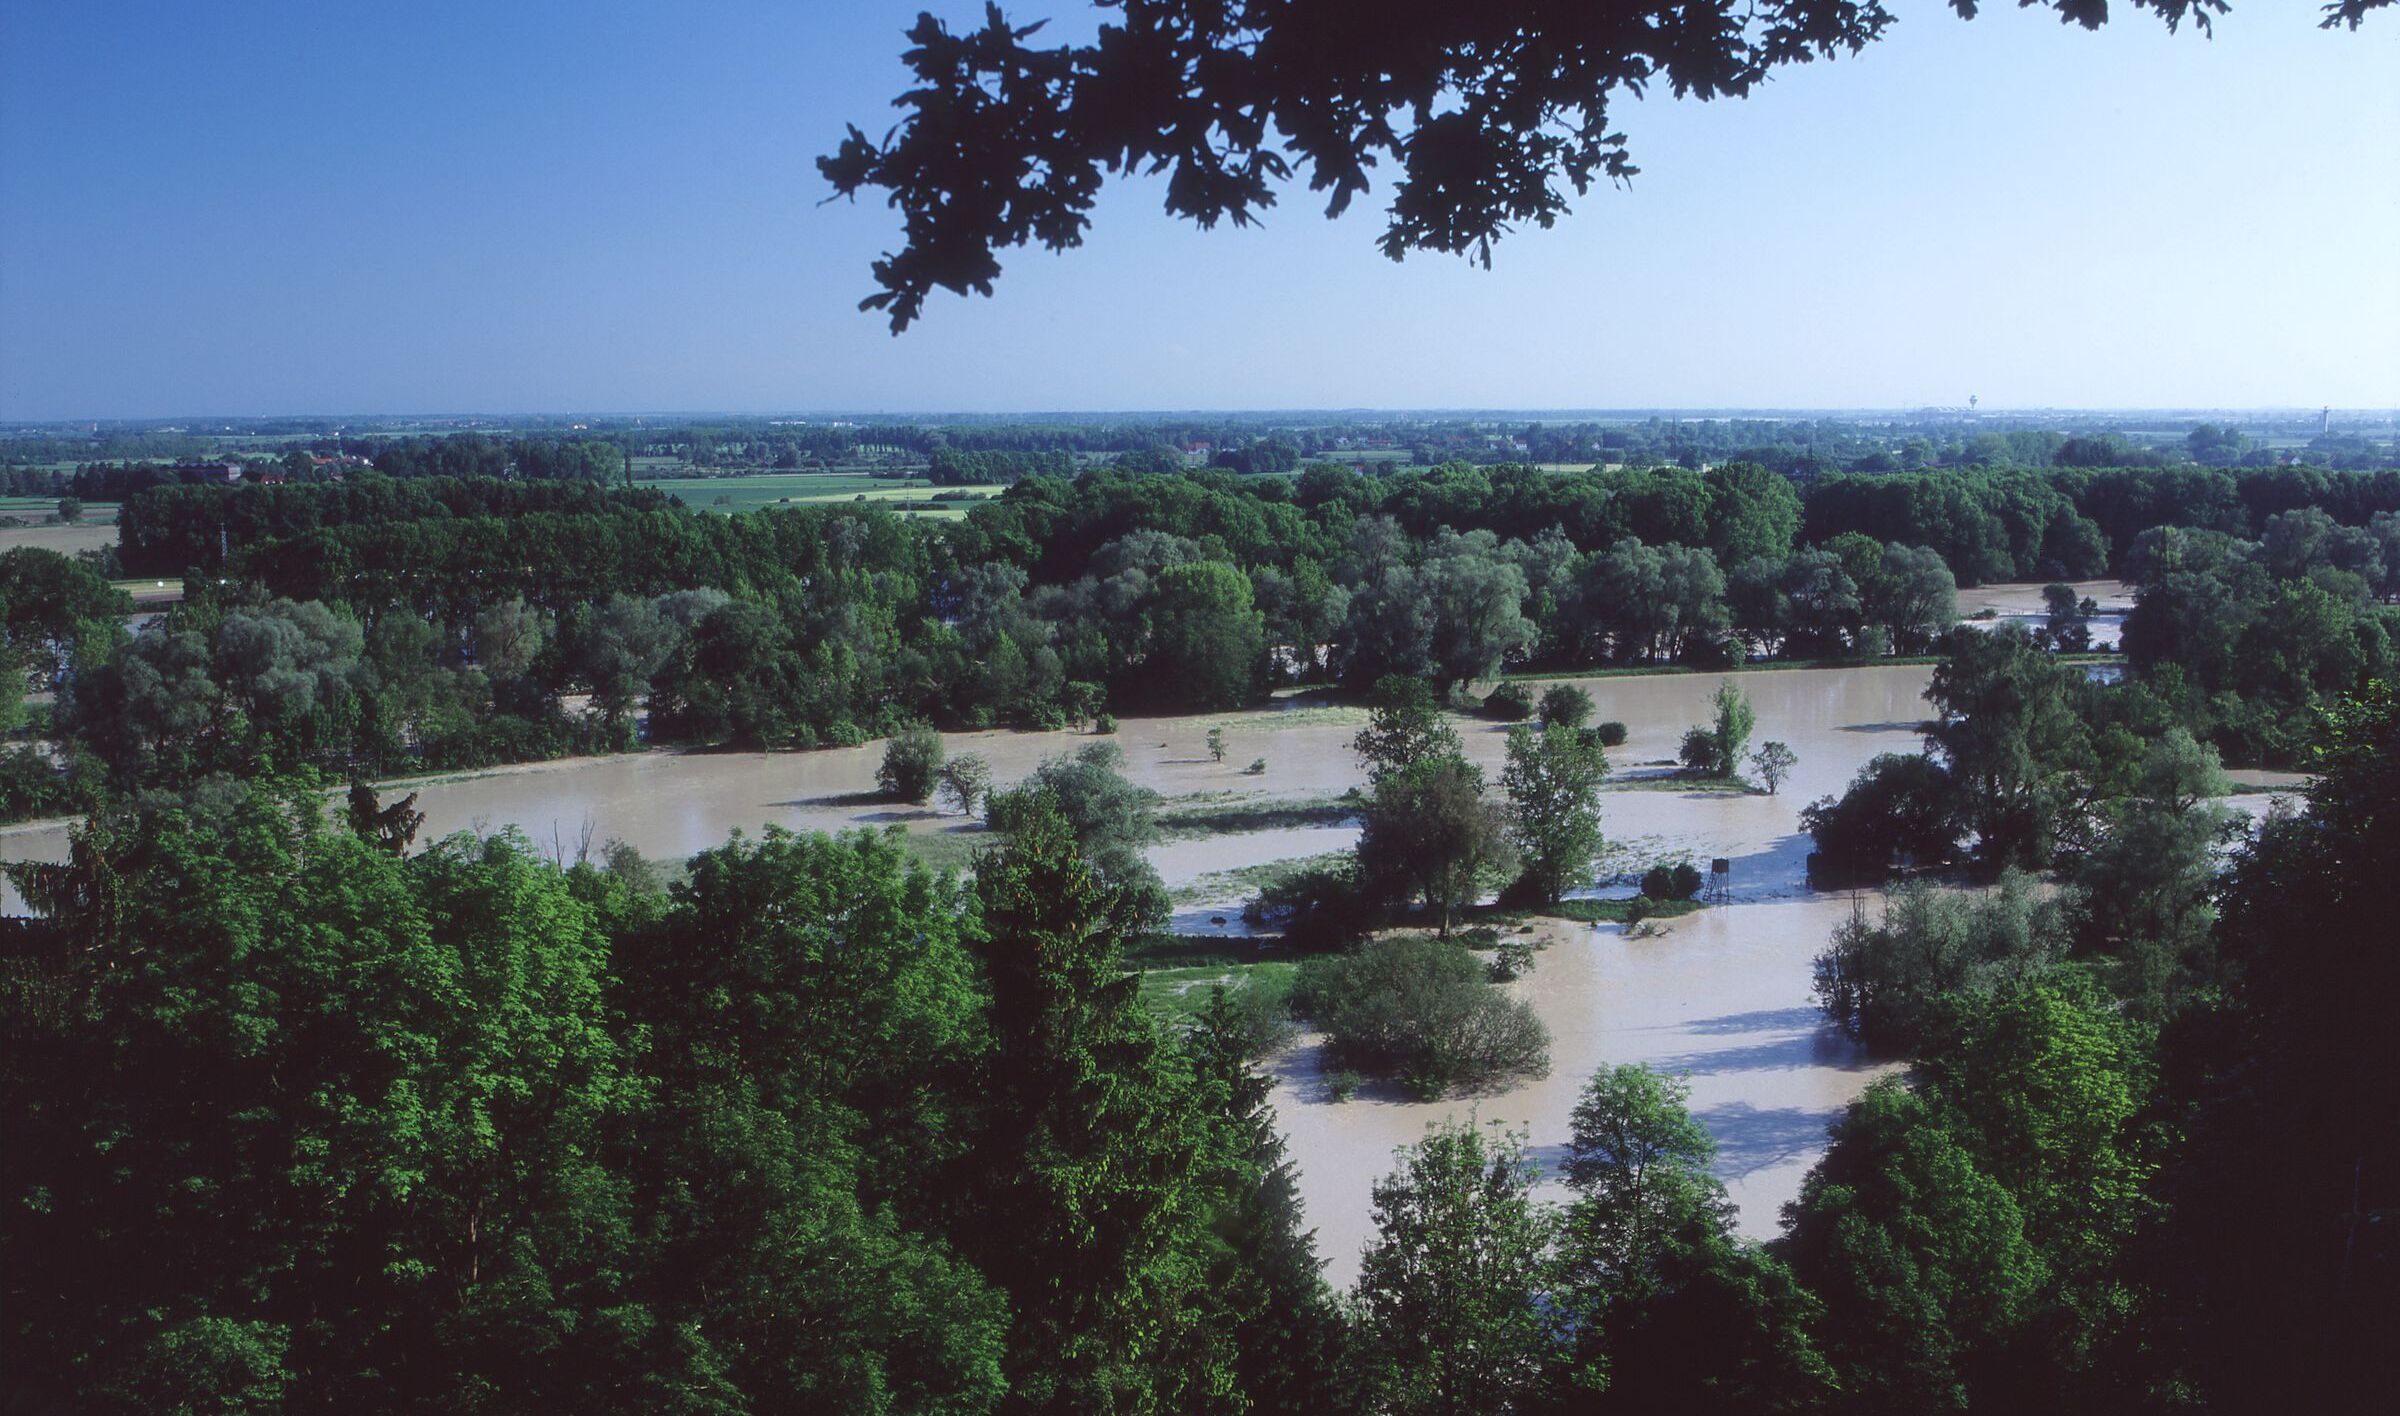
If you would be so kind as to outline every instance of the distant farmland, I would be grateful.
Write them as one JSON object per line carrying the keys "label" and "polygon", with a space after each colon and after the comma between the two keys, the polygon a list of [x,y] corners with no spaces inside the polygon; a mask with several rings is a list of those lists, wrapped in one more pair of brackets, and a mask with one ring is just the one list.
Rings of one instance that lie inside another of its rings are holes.
{"label": "distant farmland", "polygon": [[899,479],[848,472],[789,472],[720,477],[659,477],[640,480],[640,484],[673,494],[695,510],[731,513],[785,505],[822,505],[861,501],[889,505],[908,514],[952,518],[963,516],[969,501],[949,501],[937,507],[929,505],[936,494],[949,493],[980,499],[1000,494],[1002,486],[939,487],[921,478]]}

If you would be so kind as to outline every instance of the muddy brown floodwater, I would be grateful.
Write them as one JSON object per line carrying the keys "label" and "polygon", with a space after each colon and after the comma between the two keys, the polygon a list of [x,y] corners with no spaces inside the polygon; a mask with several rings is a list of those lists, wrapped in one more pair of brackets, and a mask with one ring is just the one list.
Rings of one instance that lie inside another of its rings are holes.
{"label": "muddy brown floodwater", "polygon": [[[1598,1064],[1638,1060],[1690,1074],[1693,1107],[1723,1147],[1719,1165],[1747,1233],[1766,1235],[1824,1145],[1824,1128],[1876,1073],[1822,1023],[1810,1000],[1810,961],[1853,902],[1806,889],[1798,808],[1841,787],[1871,755],[1918,750],[1927,668],[1922,665],[1739,673],[1758,713],[1754,742],[1779,739],[1795,748],[1800,763],[1777,797],[1710,794],[1657,783],[1687,726],[1703,719],[1722,674],[1586,679],[1599,719],[1626,722],[1630,740],[1611,753],[1617,787],[1604,797],[1605,829],[1633,868],[1673,854],[1730,859],[1732,902],[1667,924],[1656,938],[1628,939],[1617,926],[1549,925],[1535,971],[1511,987],[1532,1002],[1554,1035],[1548,1078],[1493,1096],[1425,1104],[1370,1091],[1338,1104],[1327,1097],[1311,1037],[1276,1061],[1276,1100],[1332,1281],[1348,1284],[1370,1230],[1369,1187],[1433,1119],[1468,1114],[1526,1129],[1537,1160],[1558,1158],[1577,1091]],[[658,753],[537,765],[417,785],[430,837],[516,825],[544,846],[622,838],[652,857],[677,858],[770,823],[811,830],[897,824],[912,832],[976,832],[962,817],[869,801],[881,745],[804,753]],[[1129,777],[1170,797],[1215,793],[1304,798],[1342,791],[1363,778],[1347,746],[1360,717],[1349,710],[1304,709],[1124,722],[1118,737]],[[1238,867],[1341,849],[1355,841],[1355,828],[1335,824],[1162,842],[1151,854],[1170,886],[1210,880]],[[948,751],[982,753],[1003,783],[1091,737],[995,732],[948,735]],[[39,825],[0,831],[0,859],[61,858],[64,828]],[[1506,733],[1490,723],[1460,720],[1468,752],[1496,776]],[[1238,887],[1181,911],[1178,926],[1204,928],[1214,913],[1238,930]],[[1227,762],[1209,760],[1204,735],[1221,722],[1231,739]],[[1266,774],[1247,777],[1241,766],[1263,755]]]}

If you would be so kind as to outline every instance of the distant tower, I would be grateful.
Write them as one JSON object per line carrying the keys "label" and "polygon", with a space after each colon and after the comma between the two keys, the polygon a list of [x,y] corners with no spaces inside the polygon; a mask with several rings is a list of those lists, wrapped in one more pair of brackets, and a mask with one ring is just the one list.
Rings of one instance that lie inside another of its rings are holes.
{"label": "distant tower", "polygon": [[1970,394],[1970,410],[1973,411],[1979,406],[1979,396]]}
{"label": "distant tower", "polygon": [[2330,434],[2330,409],[2329,405],[2323,408],[2321,412],[2321,433]]}

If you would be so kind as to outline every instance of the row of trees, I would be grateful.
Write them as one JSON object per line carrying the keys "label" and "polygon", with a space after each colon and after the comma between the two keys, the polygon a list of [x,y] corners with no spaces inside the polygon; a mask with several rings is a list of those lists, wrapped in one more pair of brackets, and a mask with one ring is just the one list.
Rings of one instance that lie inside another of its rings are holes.
{"label": "row of trees", "polygon": [[[940,529],[851,506],[702,517],[643,494],[571,482],[363,478],[338,486],[156,488],[124,507],[127,569],[222,568],[148,634],[59,676],[61,754],[11,763],[8,808],[18,814],[54,806],[86,755],[126,786],[263,760],[348,773],[484,764],[654,740],[770,746],[855,743],[910,723],[1062,725],[1108,707],[1207,712],[1246,703],[1276,678],[1336,678],[1360,690],[1396,674],[1452,689],[1514,664],[1730,663],[1747,656],[1845,657],[1926,650],[1955,618],[1954,576],[1941,551],[1851,529],[1797,545],[1809,508],[1784,478],[1737,466],[1582,477],[1459,467],[1378,480],[1317,468],[1293,481],[1094,473],[1069,483],[1037,475]],[[2246,758],[2289,758],[2306,746],[2310,708],[2384,663],[2400,514],[2373,511],[2362,526],[2306,505],[2269,513],[2261,542],[2180,526],[2135,535],[2126,564],[2146,582],[2127,645],[2161,712]],[[2368,478],[2324,485],[2257,481],[2259,496],[2326,496],[2355,512],[2374,498]]]}
{"label": "row of trees", "polygon": [[605,442],[629,456],[671,459],[704,471],[745,471],[883,462],[922,464],[942,452],[1068,453],[1132,466],[1155,451],[1172,453],[1171,471],[1203,443],[1231,467],[1252,447],[1274,445],[1301,462],[1400,455],[1423,467],[1450,461],[1690,467],[1745,460],[1802,480],[1844,472],[1913,472],[1936,468],[2160,467],[2184,460],[2211,466],[2269,466],[2290,459],[2337,469],[2389,468],[2400,454],[2391,441],[2349,431],[2318,434],[2313,415],[2125,433],[2070,424],[2043,426],[1990,417],[1950,420],[1930,411],[1909,422],[1745,419],[1508,422],[1451,418],[1276,420],[1256,418],[1062,419],[1039,423],[993,418],[936,424],[722,418],[662,423],[655,419],[526,419],[514,430],[467,429],[427,438],[399,420],[279,418],[232,420],[212,432],[134,424],[14,431],[0,436],[0,485],[23,473],[28,494],[57,496],[56,467],[228,455],[343,454],[401,446],[404,458],[422,456],[428,444],[456,438],[477,451],[452,455],[457,466],[504,471],[527,460],[493,451],[527,443]]}
{"label": "row of trees", "polygon": [[[2314,506],[2343,526],[2366,526],[2379,511],[2400,512],[2400,471],[2345,475],[2314,468],[2072,469],[1835,477],[1796,484],[1755,464],[1727,463],[1703,471],[1645,466],[1558,474],[1517,465],[1483,468],[1459,464],[1368,478],[1342,467],[1314,466],[1291,480],[1213,473],[1131,476],[1103,469],[1071,480],[1042,454],[949,453],[963,479],[1028,481],[1012,495],[975,509],[964,526],[923,526],[920,534],[956,542],[960,564],[1002,558],[1024,567],[1035,584],[1068,583],[1090,571],[1101,548],[1137,530],[1221,541],[1236,564],[1290,569],[1299,557],[1330,565],[1343,551],[1356,517],[1385,514],[1418,541],[1445,527],[1528,543],[1554,529],[1582,553],[1606,549],[1632,537],[1650,546],[1705,548],[1725,574],[1752,557],[1786,558],[1796,545],[1821,545],[1852,531],[1881,544],[1932,548],[1963,585],[1998,579],[2085,578],[2124,564],[2142,532],[2169,525],[2256,537],[2275,514]],[[274,514],[252,509],[270,488],[245,488],[235,504],[179,499],[142,522],[199,522],[184,532],[181,555],[212,554],[222,538],[240,548],[365,516],[309,515],[298,503],[310,490],[331,497],[342,488],[301,489]],[[143,562],[142,574],[171,573],[187,567]],[[977,472],[977,458],[1019,459]],[[454,514],[467,514],[453,493],[442,498]],[[397,506],[382,519],[410,519]]]}

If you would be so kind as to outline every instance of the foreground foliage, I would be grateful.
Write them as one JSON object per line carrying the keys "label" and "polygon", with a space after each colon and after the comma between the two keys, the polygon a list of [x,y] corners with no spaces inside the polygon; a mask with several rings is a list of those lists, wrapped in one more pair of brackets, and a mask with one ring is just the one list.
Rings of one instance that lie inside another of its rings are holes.
{"label": "foreground foliage", "polygon": [[1118,963],[1127,910],[1055,810],[1031,809],[967,891],[913,867],[881,836],[734,838],[665,895],[640,887],[638,861],[560,871],[517,836],[457,837],[407,857],[323,822],[312,784],[283,792],[238,789],[91,823],[67,866],[16,868],[21,888],[52,915],[21,933],[5,975],[5,1344],[14,1407],[92,1410],[508,1407],[582,1410],[1105,1411],[1130,1398],[1167,1410],[1316,1409],[1337,1331],[1263,1107],[1263,1084],[1212,1027],[1185,1043],[1159,1032]]}

